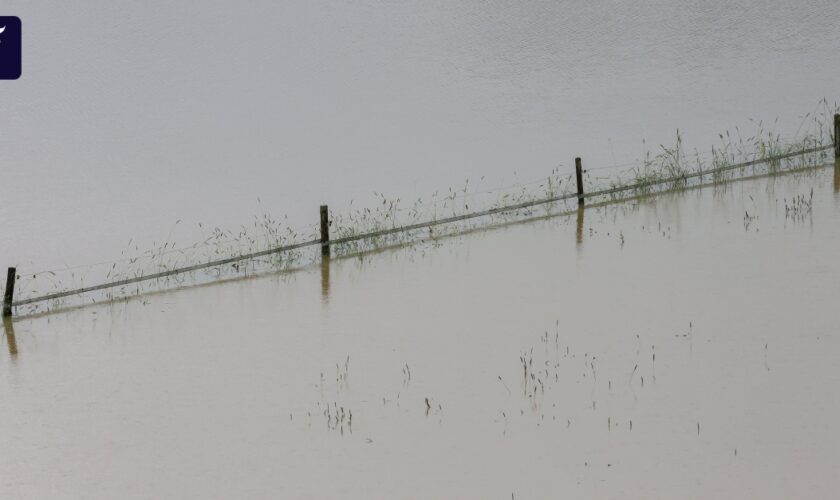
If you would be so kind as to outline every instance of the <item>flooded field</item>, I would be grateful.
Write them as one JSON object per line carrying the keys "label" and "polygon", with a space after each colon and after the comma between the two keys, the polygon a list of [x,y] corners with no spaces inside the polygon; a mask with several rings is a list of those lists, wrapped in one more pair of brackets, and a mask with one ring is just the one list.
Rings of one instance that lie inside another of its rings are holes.
{"label": "flooded field", "polygon": [[840,172],[831,166],[801,173],[759,178],[586,209],[583,214],[548,218],[347,258],[293,272],[151,295],[6,323],[0,368],[0,498],[724,498],[831,498],[838,487],[840,432],[840,348],[836,310],[840,289]]}
{"label": "flooded field", "polygon": [[837,101],[840,2],[821,0],[652,0],[644,3],[607,0],[534,1],[526,5],[502,1],[362,0],[348,4],[327,0],[250,1],[205,0],[195,9],[178,2],[155,0],[116,7],[88,0],[74,2],[5,0],[7,11],[22,18],[25,34],[23,79],[0,88],[3,196],[0,206],[0,270],[12,264],[32,272],[113,260],[134,243],[144,250],[170,240],[186,247],[207,237],[198,224],[235,230],[266,212],[300,232],[318,221],[318,205],[325,203],[338,213],[377,204],[376,192],[407,201],[463,185],[466,178],[484,190],[543,179],[557,169],[564,174],[573,173],[573,158],[581,156],[587,169],[627,166],[673,142],[676,128],[682,132],[687,152],[718,145],[718,134],[738,127],[747,138],[759,120],[784,138],[804,134],[803,117],[817,109],[820,98]]}

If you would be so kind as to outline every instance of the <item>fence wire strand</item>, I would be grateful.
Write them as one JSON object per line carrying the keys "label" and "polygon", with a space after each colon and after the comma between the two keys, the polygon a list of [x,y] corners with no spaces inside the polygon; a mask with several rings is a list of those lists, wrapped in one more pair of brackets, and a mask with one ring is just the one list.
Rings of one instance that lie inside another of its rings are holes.
{"label": "fence wire strand", "polygon": [[[686,173],[681,175],[642,181],[595,190],[581,195],[571,192],[560,193],[478,211],[381,229],[338,237],[327,242],[315,239],[209,261],[201,263],[84,287],[77,288],[14,301],[11,306],[16,307],[60,299],[67,297],[180,275],[195,271],[213,268],[310,247],[340,245],[365,240],[371,240],[399,233],[407,233],[421,229],[499,214],[515,212],[533,207],[570,200],[603,197],[628,192],[644,192],[655,186],[673,185],[697,178],[702,181],[703,177],[762,164],[769,164],[783,160],[825,151],[835,147],[833,143],[826,145],[808,148],[771,157],[764,157],[734,164]],[[197,244],[185,249],[171,249],[165,253],[180,252],[195,248]],[[26,273],[25,276],[35,276],[54,271],[42,271],[38,273]],[[546,183],[550,176],[528,184]],[[601,167],[590,169],[594,171],[616,167]],[[523,189],[526,184],[518,184],[511,187]],[[451,196],[439,201],[456,201]],[[492,190],[487,192],[491,194],[500,190]],[[72,268],[55,270],[64,271]]]}

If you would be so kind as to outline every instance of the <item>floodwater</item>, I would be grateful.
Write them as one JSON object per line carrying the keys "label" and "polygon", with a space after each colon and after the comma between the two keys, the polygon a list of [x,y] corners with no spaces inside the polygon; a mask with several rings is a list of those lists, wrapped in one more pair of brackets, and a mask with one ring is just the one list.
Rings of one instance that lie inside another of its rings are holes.
{"label": "floodwater", "polygon": [[326,203],[339,212],[373,203],[372,191],[409,201],[471,181],[485,189],[545,178],[555,167],[568,172],[574,157],[581,156],[587,168],[624,165],[673,140],[679,127],[687,149],[713,147],[720,132],[738,126],[748,135],[753,128],[749,120],[780,121],[776,131],[787,137],[804,131],[802,119],[822,98],[837,101],[840,2],[829,0],[658,0],[643,2],[604,0],[544,0],[533,2],[408,0],[400,2],[365,0],[349,3],[326,0],[249,1],[207,0],[199,4],[154,0],[128,5],[81,0],[72,2],[4,1],[4,12],[22,17],[24,34],[24,77],[0,84],[0,176],[0,266],[17,265],[23,274],[117,259],[130,241],[144,249],[171,240],[183,247],[204,239],[198,225],[235,230],[266,211],[299,230],[318,222],[318,205]]}
{"label": "floodwater", "polygon": [[840,290],[840,166],[803,173],[761,178],[588,209],[578,215],[547,218],[330,262],[328,266],[164,293],[15,321],[6,331],[0,365],[0,498],[687,498],[833,498],[839,485],[840,355],[836,308]]}

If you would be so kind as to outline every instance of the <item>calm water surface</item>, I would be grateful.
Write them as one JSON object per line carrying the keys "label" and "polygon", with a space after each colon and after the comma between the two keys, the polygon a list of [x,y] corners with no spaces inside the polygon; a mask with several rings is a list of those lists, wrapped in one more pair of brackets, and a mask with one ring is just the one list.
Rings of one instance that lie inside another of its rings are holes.
{"label": "calm water surface", "polygon": [[[320,268],[162,294],[19,321],[6,330],[0,358],[0,498],[512,498],[832,498],[838,487],[840,344],[836,326],[840,237],[840,173],[826,167],[814,173],[740,182],[585,211],[584,218],[557,217],[332,263],[327,274]],[[810,201],[811,210],[786,210],[799,195]]]}
{"label": "calm water surface", "polygon": [[554,167],[566,171],[576,155],[589,167],[624,164],[642,157],[644,149],[671,142],[679,126],[688,146],[711,147],[722,130],[737,126],[751,132],[750,120],[780,120],[777,132],[793,136],[821,98],[837,101],[840,4],[834,1],[742,0],[620,2],[614,1],[461,2],[364,0],[350,4],[332,1],[236,2],[216,0],[195,3],[152,1],[127,6],[90,1],[34,3],[12,0],[3,9],[24,19],[24,77],[0,86],[0,171],[4,188],[0,205],[0,266],[15,265],[28,272],[116,259],[130,240],[146,249],[166,240],[185,246],[203,239],[197,223],[235,229],[259,214],[289,215],[288,224],[302,229],[317,221],[318,205],[325,202],[338,211],[372,203],[373,190],[409,201],[483,176],[485,189],[545,177]]}

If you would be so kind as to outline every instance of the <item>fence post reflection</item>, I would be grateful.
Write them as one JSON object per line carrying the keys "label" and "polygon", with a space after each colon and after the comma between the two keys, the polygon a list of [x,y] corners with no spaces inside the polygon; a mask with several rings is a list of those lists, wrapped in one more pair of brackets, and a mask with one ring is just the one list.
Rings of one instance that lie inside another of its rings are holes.
{"label": "fence post reflection", "polygon": [[576,245],[581,247],[583,239],[584,217],[584,206],[579,206],[577,210],[576,227]]}
{"label": "fence post reflection", "polygon": [[330,255],[323,255],[321,261],[321,295],[322,303],[327,303],[329,299],[330,281]]}
{"label": "fence post reflection", "polygon": [[15,357],[17,356],[18,352],[13,324],[11,317],[4,317],[3,322],[4,332],[6,339],[10,356]]}
{"label": "fence post reflection", "polygon": [[834,176],[833,178],[834,182],[833,184],[835,193],[840,193],[840,157],[836,157],[834,167]]}

